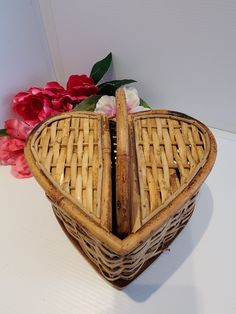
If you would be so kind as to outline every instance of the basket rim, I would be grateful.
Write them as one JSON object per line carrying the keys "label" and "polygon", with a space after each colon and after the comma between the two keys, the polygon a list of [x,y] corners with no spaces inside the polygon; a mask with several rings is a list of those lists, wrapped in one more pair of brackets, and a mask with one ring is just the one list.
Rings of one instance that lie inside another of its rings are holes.
{"label": "basket rim", "polygon": [[[205,160],[193,178],[189,180],[187,185],[182,191],[178,191],[175,198],[165,205],[163,209],[155,215],[138,230],[134,233],[132,233],[122,240],[110,232],[104,229],[100,226],[89,216],[74,203],[67,196],[62,190],[56,189],[55,185],[50,178],[46,176],[44,172],[38,166],[33,155],[31,148],[32,141],[35,134],[39,133],[42,128],[52,122],[60,118],[76,117],[77,115],[94,116],[103,116],[103,114],[85,111],[80,111],[68,112],[48,118],[34,128],[27,139],[25,147],[25,155],[29,166],[34,176],[46,193],[49,199],[58,206],[63,208],[66,214],[88,231],[93,237],[118,255],[123,256],[128,254],[135,250],[138,246],[149,238],[155,233],[191,198],[197,193],[200,187],[209,174],[215,162],[217,150],[217,145],[214,137],[212,133],[206,125],[194,118],[183,113],[169,110],[156,109],[136,113],[132,113],[132,117],[159,115],[160,116],[167,116],[187,120],[188,123],[195,125],[203,131],[208,140],[209,145]],[[112,117],[107,116],[108,119]]]}

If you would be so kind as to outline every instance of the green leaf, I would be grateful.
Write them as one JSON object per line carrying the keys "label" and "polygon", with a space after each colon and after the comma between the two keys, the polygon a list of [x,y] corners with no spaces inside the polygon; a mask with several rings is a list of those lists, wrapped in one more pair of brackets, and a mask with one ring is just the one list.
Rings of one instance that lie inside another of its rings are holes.
{"label": "green leaf", "polygon": [[136,82],[135,80],[129,79],[125,79],[121,80],[116,80],[108,82],[98,85],[99,90],[99,94],[104,95],[114,96],[115,94],[116,89],[117,89],[122,86],[125,85]]}
{"label": "green leaf", "polygon": [[141,97],[140,100],[140,106],[142,106],[146,108],[150,108],[151,110],[151,107],[147,104],[149,103],[145,102]]}
{"label": "green leaf", "polygon": [[0,129],[0,137],[4,136],[8,136],[7,129]]}
{"label": "green leaf", "polygon": [[108,70],[111,64],[112,60],[112,53],[109,53],[105,58],[101,60],[94,64],[94,65],[91,71],[90,76],[94,81],[95,85],[96,84],[101,80],[104,75]]}
{"label": "green leaf", "polygon": [[96,104],[98,101],[102,96],[103,95],[93,95],[91,96],[90,96],[78,104],[73,110],[74,111],[94,111],[96,106]]}

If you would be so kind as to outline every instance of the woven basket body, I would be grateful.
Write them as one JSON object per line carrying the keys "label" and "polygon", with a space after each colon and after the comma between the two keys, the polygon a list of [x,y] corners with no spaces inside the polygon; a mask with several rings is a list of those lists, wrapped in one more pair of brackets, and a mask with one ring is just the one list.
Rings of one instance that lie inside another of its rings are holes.
{"label": "woven basket body", "polygon": [[157,110],[152,110],[123,117],[117,117],[117,121],[96,113],[79,112],[66,113],[49,119],[35,129],[31,134],[26,145],[25,154],[29,165],[34,175],[44,189],[52,205],[54,212],[65,232],[103,277],[117,287],[124,287],[146,268],[156,257],[162,253],[186,224],[192,214],[199,189],[213,166],[216,154],[216,145],[213,136],[206,126],[194,119],[180,113]]}

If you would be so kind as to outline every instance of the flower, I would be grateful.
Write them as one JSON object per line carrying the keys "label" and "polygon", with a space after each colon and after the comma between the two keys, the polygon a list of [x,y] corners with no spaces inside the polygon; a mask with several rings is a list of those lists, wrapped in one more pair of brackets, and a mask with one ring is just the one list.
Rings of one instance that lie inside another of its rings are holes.
{"label": "flower", "polygon": [[27,92],[23,92],[19,93],[14,97],[13,102],[13,111],[23,118],[25,122],[31,126],[35,126],[37,124],[41,121],[55,113],[52,108],[52,104],[50,98],[51,92],[48,92],[48,94],[44,94],[42,89],[34,88],[30,88]]}
{"label": "flower", "polygon": [[135,108],[139,107],[140,101],[137,90],[134,88],[124,88],[126,99],[127,108],[128,112],[135,112]]}
{"label": "flower", "polygon": [[104,113],[108,115],[115,116],[116,114],[116,106],[115,97],[113,96],[107,96],[105,95],[100,98],[96,105],[95,111],[99,113]]}
{"label": "flower", "polygon": [[16,119],[10,119],[5,121],[5,127],[9,136],[5,136],[0,138],[0,163],[6,165],[12,165],[12,173],[15,177],[20,178],[24,178],[31,177],[32,175],[29,169],[25,160],[24,153],[24,149],[25,141],[28,135],[32,128],[32,127],[28,125],[24,122]]}
{"label": "flower", "polygon": [[33,126],[40,122],[39,114],[42,112],[44,108],[49,106],[50,100],[45,96],[39,94],[39,93],[35,95],[35,94],[32,93],[32,89],[27,92],[21,92],[16,95],[13,100],[13,111],[15,112],[25,120],[29,125]]}
{"label": "flower", "polygon": [[76,98],[70,96],[66,90],[57,82],[47,82],[44,88],[32,87],[26,92],[21,92],[16,95],[13,99],[13,111],[23,118],[25,122],[31,126],[35,126],[40,122],[53,115],[57,114],[61,112],[70,111],[73,107],[73,103]]}
{"label": "flower", "polygon": [[11,173],[17,178],[27,178],[32,177],[32,175],[25,159],[25,158],[24,154],[22,154],[16,159],[16,163],[12,166]]}
{"label": "flower", "polygon": [[47,82],[44,87],[44,89],[45,93],[50,92],[54,95],[57,95],[55,94],[63,92],[66,90],[57,82],[53,81],[51,82]]}
{"label": "flower", "polygon": [[55,115],[59,113],[68,111],[72,110],[75,105],[89,96],[98,93],[98,87],[94,84],[93,79],[85,75],[73,75],[69,77],[67,84],[67,89],[64,89],[58,82],[52,81],[45,84],[44,88],[34,87],[30,88],[27,92],[21,92],[17,94],[13,99],[13,111],[23,118],[25,122],[31,126],[35,126],[40,122],[51,116]]}
{"label": "flower", "polygon": [[76,97],[78,101],[80,101],[86,99],[87,97],[98,93],[99,89],[94,83],[93,79],[84,74],[82,75],[71,75],[68,80],[67,85],[67,90],[70,96],[72,96]]}
{"label": "flower", "polygon": [[16,163],[16,159],[23,153],[25,141],[20,139],[13,138],[8,136],[5,136],[0,138],[0,160],[1,164],[6,165],[13,165]]}
{"label": "flower", "polygon": [[25,141],[22,139],[14,138],[9,136],[5,136],[0,138],[0,164],[7,165],[12,165],[12,173],[15,177],[20,178],[24,178],[31,177],[32,175],[27,165],[24,155],[24,149]]}
{"label": "flower", "polygon": [[52,101],[52,110],[57,113],[62,112],[69,111],[73,109],[74,105],[75,102],[76,104],[76,97],[74,97],[70,96],[65,90],[65,92],[59,93],[57,95]]}
{"label": "flower", "polygon": [[[149,109],[142,106],[140,106],[140,98],[139,98],[137,90],[134,88],[124,88],[124,93],[125,91],[127,109],[128,113],[132,113],[136,112],[149,110]],[[99,100],[96,105],[95,111],[100,113],[104,113],[108,115],[115,116],[116,114],[116,106],[115,97],[113,96],[102,96]]]}
{"label": "flower", "polygon": [[32,129],[33,128],[24,122],[16,119],[8,119],[10,120],[6,120],[4,124],[5,128],[7,131],[8,135],[12,136],[11,137],[25,140]]}

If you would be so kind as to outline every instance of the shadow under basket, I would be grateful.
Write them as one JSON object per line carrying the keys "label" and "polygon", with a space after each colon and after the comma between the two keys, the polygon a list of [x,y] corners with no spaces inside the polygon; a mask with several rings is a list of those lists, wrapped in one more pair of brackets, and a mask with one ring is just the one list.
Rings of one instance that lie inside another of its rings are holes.
{"label": "shadow under basket", "polygon": [[187,223],[192,214],[199,189],[205,180],[214,164],[216,156],[216,143],[210,130],[200,122],[184,114],[165,110],[150,110],[127,115],[124,91],[120,88],[116,94],[117,114],[116,118],[93,112],[78,111],[65,113],[47,119],[32,131],[25,147],[25,155],[30,168],[36,179],[43,188],[52,205],[55,214],[63,229],[68,236],[101,275],[112,284],[119,288],[126,286],[156,259],[169,245]]}

